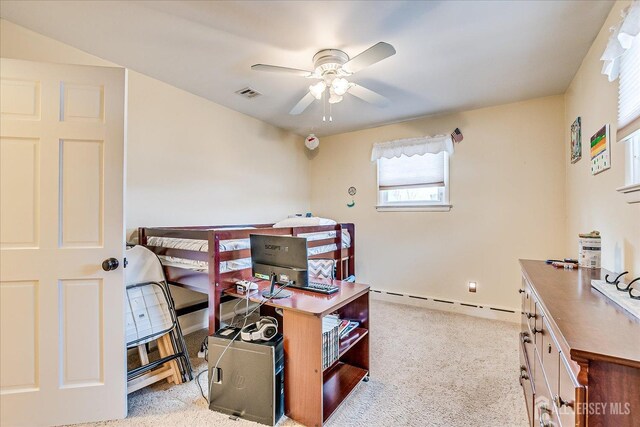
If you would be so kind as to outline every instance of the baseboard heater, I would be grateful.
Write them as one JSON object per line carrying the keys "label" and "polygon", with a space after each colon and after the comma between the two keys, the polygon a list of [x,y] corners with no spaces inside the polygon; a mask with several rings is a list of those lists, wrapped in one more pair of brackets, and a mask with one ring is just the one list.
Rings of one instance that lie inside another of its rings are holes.
{"label": "baseboard heater", "polygon": [[405,297],[422,300],[429,301],[446,304],[457,305],[474,308],[482,309],[487,308],[494,311],[502,312],[506,313],[515,314],[517,311],[500,308],[466,303],[433,298],[429,298],[420,296],[405,294],[394,292],[383,291],[371,289],[371,292],[390,295],[392,296]]}

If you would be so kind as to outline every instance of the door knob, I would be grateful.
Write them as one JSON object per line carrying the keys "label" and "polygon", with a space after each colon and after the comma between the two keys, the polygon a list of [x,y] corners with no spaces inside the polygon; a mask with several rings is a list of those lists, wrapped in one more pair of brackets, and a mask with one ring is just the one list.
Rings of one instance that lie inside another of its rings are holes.
{"label": "door knob", "polygon": [[108,258],[102,262],[102,269],[105,271],[109,271],[116,270],[119,265],[119,261],[115,258]]}

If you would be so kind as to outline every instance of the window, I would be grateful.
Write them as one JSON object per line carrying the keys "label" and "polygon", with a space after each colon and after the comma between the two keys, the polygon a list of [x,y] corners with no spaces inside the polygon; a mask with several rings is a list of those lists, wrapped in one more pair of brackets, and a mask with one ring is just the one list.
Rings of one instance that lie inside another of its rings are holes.
{"label": "window", "polygon": [[446,211],[450,210],[449,199],[449,156],[447,152],[441,152],[437,154],[428,154],[409,156],[403,155],[399,157],[378,159],[378,210],[431,210]]}
{"label": "window", "polygon": [[[618,128],[620,129],[630,124],[635,120],[640,117],[640,35],[635,37],[630,48],[625,53],[622,57],[620,63],[619,88],[618,119]],[[640,124],[632,126],[633,130],[639,128]]]}
{"label": "window", "polygon": [[625,144],[625,148],[627,161],[626,170],[625,185],[616,189],[617,191],[623,194],[628,203],[640,203],[640,128],[634,132],[622,140],[621,142]]}
{"label": "window", "polygon": [[627,180],[629,184],[640,184],[640,130],[638,130],[628,138],[627,142],[629,145],[629,170],[628,174],[629,176],[628,180]]}

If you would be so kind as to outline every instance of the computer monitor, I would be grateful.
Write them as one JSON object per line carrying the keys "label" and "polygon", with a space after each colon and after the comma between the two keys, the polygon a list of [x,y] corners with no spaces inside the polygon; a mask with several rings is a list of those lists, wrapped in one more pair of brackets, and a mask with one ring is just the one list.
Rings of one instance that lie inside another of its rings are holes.
{"label": "computer monitor", "polygon": [[262,292],[266,298],[280,298],[289,297],[291,293],[282,289],[276,289],[274,286],[276,282],[281,285],[292,284],[302,287],[307,286],[308,279],[307,238],[288,236],[283,236],[260,234],[250,234],[250,240],[252,264],[252,273],[254,277],[266,280],[271,280],[271,288]]}

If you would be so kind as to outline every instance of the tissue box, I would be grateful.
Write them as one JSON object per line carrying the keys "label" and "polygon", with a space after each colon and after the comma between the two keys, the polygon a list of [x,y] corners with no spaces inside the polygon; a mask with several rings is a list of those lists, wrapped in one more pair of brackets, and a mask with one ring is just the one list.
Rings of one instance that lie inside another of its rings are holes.
{"label": "tissue box", "polygon": [[579,238],[579,252],[578,261],[580,267],[595,268],[601,268],[601,238]]}

